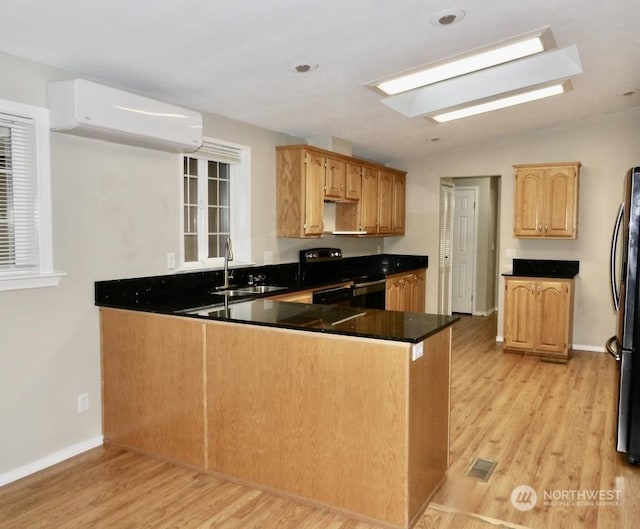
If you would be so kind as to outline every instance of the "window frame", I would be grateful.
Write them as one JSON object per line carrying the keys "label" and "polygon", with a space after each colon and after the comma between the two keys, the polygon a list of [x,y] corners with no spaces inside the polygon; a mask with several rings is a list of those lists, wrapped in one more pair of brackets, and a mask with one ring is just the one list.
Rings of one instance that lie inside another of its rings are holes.
{"label": "window frame", "polygon": [[[180,169],[180,259],[179,270],[187,271],[220,268],[224,265],[224,257],[208,258],[196,261],[185,261],[185,225],[184,206],[185,202],[184,171],[185,158],[195,158],[199,160],[227,163],[229,167],[230,203],[230,235],[232,242],[234,258],[232,266],[236,266],[253,264],[251,260],[251,222],[250,193],[250,170],[251,150],[248,146],[205,137],[203,144],[221,148],[219,153],[198,151],[182,154],[179,159]],[[205,220],[204,210],[209,206],[208,202],[206,206],[198,205],[198,238],[202,241],[201,229],[208,233],[208,226]],[[198,196],[206,196],[199,191],[206,189],[206,177],[198,171]],[[233,151],[238,158],[224,156],[224,151]]]}
{"label": "window frame", "polygon": [[32,269],[16,269],[0,270],[0,291],[57,286],[65,273],[53,272],[53,256],[51,198],[49,110],[46,108],[0,99],[0,112],[33,121],[34,152],[35,152],[34,174],[36,193],[35,201],[38,220],[36,224],[38,257],[36,266]]}

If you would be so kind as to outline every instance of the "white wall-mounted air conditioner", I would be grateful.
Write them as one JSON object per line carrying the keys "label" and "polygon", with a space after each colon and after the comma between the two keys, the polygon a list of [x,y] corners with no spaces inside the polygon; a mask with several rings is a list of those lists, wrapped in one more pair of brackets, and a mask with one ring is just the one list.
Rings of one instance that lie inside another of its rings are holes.
{"label": "white wall-mounted air conditioner", "polygon": [[51,130],[59,131],[92,138],[173,152],[193,152],[202,145],[202,115],[194,111],[81,79],[50,82],[48,88]]}

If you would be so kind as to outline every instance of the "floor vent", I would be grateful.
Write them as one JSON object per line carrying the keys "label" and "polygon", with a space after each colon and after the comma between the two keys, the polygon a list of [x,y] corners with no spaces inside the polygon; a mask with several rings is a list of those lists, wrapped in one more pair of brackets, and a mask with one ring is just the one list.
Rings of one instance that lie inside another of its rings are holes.
{"label": "floor vent", "polygon": [[486,482],[490,477],[498,462],[494,461],[480,458],[475,458],[472,463],[466,474],[466,475],[474,478],[478,480]]}

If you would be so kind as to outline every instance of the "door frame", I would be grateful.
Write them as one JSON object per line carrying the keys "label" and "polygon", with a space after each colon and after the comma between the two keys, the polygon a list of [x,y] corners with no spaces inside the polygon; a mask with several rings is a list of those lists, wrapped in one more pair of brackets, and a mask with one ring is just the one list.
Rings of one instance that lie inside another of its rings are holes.
{"label": "door frame", "polygon": [[[455,188],[454,183],[447,180],[441,179],[438,197],[439,211],[438,210],[439,226],[439,250],[438,273],[438,298],[437,313],[451,315],[452,295],[451,255],[446,256],[446,242],[444,245],[442,240],[448,240],[450,249],[453,237],[453,219],[455,204],[454,194]],[[447,223],[446,218],[443,223],[443,216],[441,198],[443,188],[450,189],[452,199],[450,202],[451,206],[447,214],[450,218],[450,225],[451,229],[448,232],[446,228]],[[448,259],[450,272],[446,277],[443,268],[443,259]]]}

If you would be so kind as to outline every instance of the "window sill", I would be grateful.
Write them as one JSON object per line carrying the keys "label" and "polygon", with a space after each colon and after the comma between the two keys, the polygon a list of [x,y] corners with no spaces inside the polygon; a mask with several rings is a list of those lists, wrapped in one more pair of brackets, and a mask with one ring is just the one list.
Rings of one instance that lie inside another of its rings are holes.
{"label": "window sill", "polygon": [[58,285],[63,277],[66,276],[66,273],[46,273],[42,274],[10,274],[4,275],[0,274],[0,291],[17,290],[34,288],[53,287]]}

